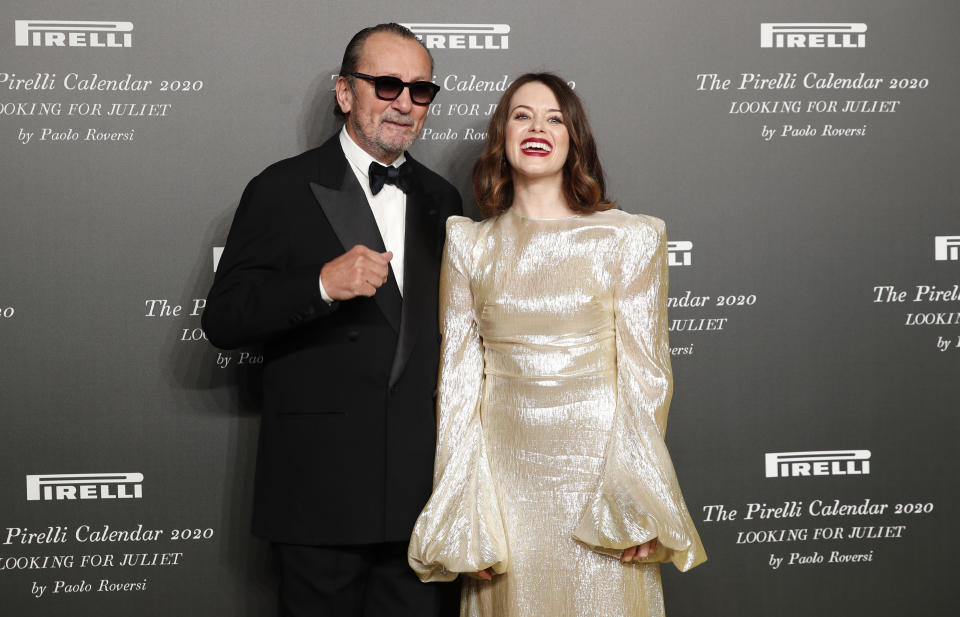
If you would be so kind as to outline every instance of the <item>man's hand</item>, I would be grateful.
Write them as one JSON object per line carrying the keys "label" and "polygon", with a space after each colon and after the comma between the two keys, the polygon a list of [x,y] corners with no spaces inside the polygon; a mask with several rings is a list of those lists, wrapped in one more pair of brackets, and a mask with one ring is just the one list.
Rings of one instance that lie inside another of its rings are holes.
{"label": "man's hand", "polygon": [[339,301],[348,300],[359,296],[372,297],[379,287],[385,283],[388,277],[389,269],[388,265],[393,256],[392,252],[379,253],[361,245],[356,245],[347,252],[324,265],[321,271],[320,276],[323,287],[329,297]]}

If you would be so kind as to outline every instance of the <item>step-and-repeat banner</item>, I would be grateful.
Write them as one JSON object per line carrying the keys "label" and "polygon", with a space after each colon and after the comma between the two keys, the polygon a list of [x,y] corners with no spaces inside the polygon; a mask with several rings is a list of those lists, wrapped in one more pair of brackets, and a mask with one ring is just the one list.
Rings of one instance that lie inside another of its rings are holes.
{"label": "step-and-repeat banner", "polygon": [[270,548],[248,533],[257,429],[257,349],[221,352],[207,342],[199,320],[235,207],[246,182],[270,163],[318,145],[337,130],[332,89],[344,46],[355,30],[384,20],[409,24],[432,51],[441,87],[414,154],[460,187],[469,214],[477,215],[468,177],[499,95],[523,71],[552,69],[570,82],[587,105],[613,195],[624,210],[663,217],[670,237],[670,329],[676,388],[667,442],[710,560],[687,575],[663,568],[668,615],[677,616],[955,616],[960,394],[960,207],[958,203],[960,6],[952,0],[812,0],[655,0],[432,2],[148,2],[12,0],[0,13],[0,257],[0,602],[4,616],[268,615],[276,605]]}

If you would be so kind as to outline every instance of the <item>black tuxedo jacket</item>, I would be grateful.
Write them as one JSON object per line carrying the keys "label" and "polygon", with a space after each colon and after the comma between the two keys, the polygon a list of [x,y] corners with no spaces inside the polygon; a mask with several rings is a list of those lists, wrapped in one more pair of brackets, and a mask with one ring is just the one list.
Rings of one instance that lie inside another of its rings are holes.
{"label": "black tuxedo jacket", "polygon": [[358,244],[384,252],[383,242],[364,194],[335,136],[320,147],[272,165],[249,183],[239,204],[201,322],[211,343],[225,349],[261,344],[263,352],[263,409],[257,462],[253,530],[258,535],[276,542],[324,545],[360,544],[408,540],[415,519],[431,492],[435,436],[434,401],[439,350],[437,315],[439,267],[447,216],[461,213],[461,197],[452,185],[407,155],[415,180],[406,205],[404,293],[402,299],[393,272],[373,297],[326,304],[319,293],[318,278],[323,265]]}

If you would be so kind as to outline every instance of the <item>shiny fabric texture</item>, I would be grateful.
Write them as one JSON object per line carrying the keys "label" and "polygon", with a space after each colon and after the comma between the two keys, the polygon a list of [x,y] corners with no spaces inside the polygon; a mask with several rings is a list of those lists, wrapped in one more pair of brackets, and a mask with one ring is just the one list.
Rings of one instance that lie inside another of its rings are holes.
{"label": "shiny fabric texture", "polygon": [[[465,572],[461,617],[616,617],[665,615],[658,563],[668,561],[684,572],[707,559],[685,504],[663,438],[672,388],[666,312],[667,280],[666,237],[662,220],[613,210],[559,219],[529,219],[512,210],[477,224],[465,217],[450,217],[440,282],[441,360],[438,400],[438,437],[433,494],[416,523],[409,547],[409,563],[423,581],[450,580]],[[642,563],[621,564],[618,558],[622,550],[655,538],[659,541],[657,552]],[[488,567],[498,573],[490,583],[471,575]]]}

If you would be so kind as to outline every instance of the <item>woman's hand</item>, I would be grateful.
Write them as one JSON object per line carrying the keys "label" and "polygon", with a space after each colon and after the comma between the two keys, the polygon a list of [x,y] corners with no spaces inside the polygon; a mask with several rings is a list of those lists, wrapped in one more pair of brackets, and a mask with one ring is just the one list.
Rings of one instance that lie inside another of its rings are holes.
{"label": "woman's hand", "polygon": [[494,575],[492,567],[476,572],[476,577],[482,580],[491,581]]}
{"label": "woman's hand", "polygon": [[624,549],[620,559],[621,563],[628,563],[632,561],[639,561],[645,559],[656,551],[658,540],[655,538],[646,543]]}

